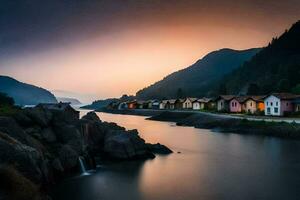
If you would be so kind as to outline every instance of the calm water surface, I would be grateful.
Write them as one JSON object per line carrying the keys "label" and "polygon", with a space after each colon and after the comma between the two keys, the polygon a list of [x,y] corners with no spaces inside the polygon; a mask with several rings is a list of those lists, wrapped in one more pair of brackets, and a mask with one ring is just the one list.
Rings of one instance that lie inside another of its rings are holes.
{"label": "calm water surface", "polygon": [[99,117],[104,121],[115,122],[129,129],[138,129],[142,137],[148,142],[154,143],[159,142],[168,146],[175,152],[180,150],[181,154],[174,153],[168,156],[158,156],[154,159],[143,162],[124,162],[116,164],[101,165],[96,172],[89,176],[80,176],[65,181],[57,186],[53,200],[64,200],[68,199],[77,200],[179,200],[231,200],[240,199],[244,200],[269,199],[300,199],[300,141],[294,141],[284,140],[268,137],[249,136],[234,134],[225,134],[203,129],[197,129],[189,127],[179,127],[171,123],[146,120],[140,116],[118,115],[98,113]]}

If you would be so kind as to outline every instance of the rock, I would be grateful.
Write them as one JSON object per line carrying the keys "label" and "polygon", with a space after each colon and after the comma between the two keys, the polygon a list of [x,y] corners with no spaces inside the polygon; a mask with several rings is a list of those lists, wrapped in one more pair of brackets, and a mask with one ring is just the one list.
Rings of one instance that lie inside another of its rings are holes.
{"label": "rock", "polygon": [[101,120],[100,119],[94,111],[90,111],[92,112],[89,112],[85,115],[82,117],[82,119],[92,121],[100,121],[101,123]]}
{"label": "rock", "polygon": [[60,172],[63,172],[64,170],[63,165],[62,167],[61,161],[57,158],[52,161],[52,165],[54,169]]}
{"label": "rock", "polygon": [[0,131],[1,131],[7,134],[11,137],[17,140],[23,144],[27,145],[36,149],[41,150],[44,148],[42,144],[37,140],[28,134],[26,134],[23,130],[16,122],[13,118],[9,117],[0,117]]}
{"label": "rock", "polygon": [[27,116],[33,121],[43,127],[47,127],[52,119],[52,115],[53,116],[50,110],[44,109],[40,107],[35,107],[33,108],[26,108],[24,111]]}
{"label": "rock", "polygon": [[37,150],[33,148],[23,144],[11,137],[7,134],[2,132],[0,132],[0,163],[9,165],[13,165],[17,167],[17,168],[23,175],[37,183],[41,183],[43,179],[43,175],[39,167],[39,166],[43,159],[42,160],[42,155]]}
{"label": "rock", "polygon": [[63,145],[59,152],[59,159],[61,163],[64,170],[68,170],[73,168],[77,166],[78,164],[78,160],[79,156],[77,152],[69,145]]}
{"label": "rock", "polygon": [[42,137],[46,142],[51,143],[56,141],[56,136],[52,129],[50,128],[46,128],[42,130],[41,133]]}
{"label": "rock", "polygon": [[42,129],[38,126],[34,126],[27,128],[24,130],[26,134],[27,134],[35,138],[41,140],[42,138],[42,134],[41,136]]}
{"label": "rock", "polygon": [[112,130],[106,138],[104,142],[104,152],[110,157],[114,159],[124,159],[145,158],[153,158],[155,157],[149,150],[143,139],[142,139],[136,134],[131,134],[125,131],[119,130]]}
{"label": "rock", "polygon": [[164,145],[162,145],[159,143],[155,144],[148,144],[147,143],[148,147],[152,153],[157,154],[166,154],[164,155],[168,154],[173,153],[173,151],[169,149],[169,148]]}
{"label": "rock", "polygon": [[20,112],[15,113],[13,117],[19,125],[26,127],[34,125],[34,123],[31,118],[26,115],[24,111],[20,111]]}
{"label": "rock", "polygon": [[55,127],[54,131],[58,142],[62,144],[67,144],[78,154],[82,154],[84,149],[84,140],[82,135],[76,127],[75,125],[63,125],[59,127]]}

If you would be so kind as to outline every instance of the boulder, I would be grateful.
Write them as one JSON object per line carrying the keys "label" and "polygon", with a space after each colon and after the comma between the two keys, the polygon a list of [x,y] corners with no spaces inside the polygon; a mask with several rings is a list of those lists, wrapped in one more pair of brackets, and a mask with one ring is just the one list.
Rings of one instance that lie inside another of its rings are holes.
{"label": "boulder", "polygon": [[100,121],[101,123],[101,120],[100,119],[94,111],[90,111],[92,112],[89,112],[81,118],[84,120],[95,121]]}
{"label": "boulder", "polygon": [[79,156],[77,152],[69,145],[63,145],[59,151],[59,159],[64,170],[69,170],[77,166],[78,164],[78,160]]}
{"label": "boulder", "polygon": [[153,158],[155,157],[149,150],[143,139],[142,139],[136,134],[131,134],[126,131],[120,130],[112,130],[106,137],[104,143],[104,148],[103,150],[105,154],[109,157],[115,159],[126,159],[145,158]]}
{"label": "boulder", "polygon": [[53,128],[46,128],[42,130],[41,133],[42,138],[47,142],[50,143],[56,142],[56,136],[52,129]]}
{"label": "boulder", "polygon": [[167,147],[166,146],[159,143],[155,144],[150,144],[148,143],[147,145],[150,151],[155,154],[162,154],[166,155],[172,153],[174,152]]}
{"label": "boulder", "polygon": [[31,108],[26,108],[24,111],[25,114],[34,122],[38,124],[43,127],[47,127],[52,119],[53,116],[51,111],[47,109],[44,109],[40,107],[35,107]]}
{"label": "boulder", "polygon": [[7,134],[2,132],[0,132],[0,163],[15,166],[23,175],[37,183],[41,183],[44,177],[40,168],[40,164],[43,160],[43,158],[39,151],[33,148],[23,144],[11,137]]}

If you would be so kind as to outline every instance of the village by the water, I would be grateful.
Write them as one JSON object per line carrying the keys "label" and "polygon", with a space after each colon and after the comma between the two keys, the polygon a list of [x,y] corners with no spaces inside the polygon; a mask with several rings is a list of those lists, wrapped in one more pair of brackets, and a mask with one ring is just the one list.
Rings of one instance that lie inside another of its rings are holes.
{"label": "village by the water", "polygon": [[114,101],[110,103],[107,107],[107,109],[121,110],[142,109],[165,110],[182,110],[207,111],[225,113],[229,113],[244,114],[262,116],[262,115],[269,116],[279,116],[284,117],[293,116],[299,116],[300,108],[300,95],[293,94],[289,93],[271,93],[273,94],[254,96],[245,96],[225,95],[221,95],[217,97],[213,98],[204,97],[202,98],[196,98],[190,97],[174,99],[158,100],[150,100],[146,101],[136,100],[121,102],[123,101]]}

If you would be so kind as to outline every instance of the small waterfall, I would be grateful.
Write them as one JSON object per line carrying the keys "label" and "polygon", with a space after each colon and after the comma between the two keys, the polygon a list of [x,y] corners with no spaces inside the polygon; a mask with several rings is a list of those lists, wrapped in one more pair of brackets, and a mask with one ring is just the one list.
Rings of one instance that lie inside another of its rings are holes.
{"label": "small waterfall", "polygon": [[90,173],[87,173],[85,166],[84,161],[82,157],[79,157],[79,161],[82,175],[87,175]]}

